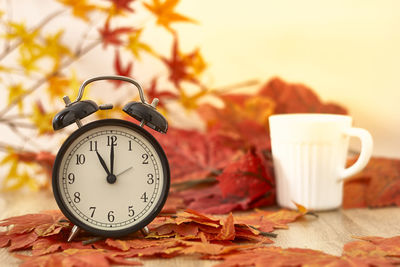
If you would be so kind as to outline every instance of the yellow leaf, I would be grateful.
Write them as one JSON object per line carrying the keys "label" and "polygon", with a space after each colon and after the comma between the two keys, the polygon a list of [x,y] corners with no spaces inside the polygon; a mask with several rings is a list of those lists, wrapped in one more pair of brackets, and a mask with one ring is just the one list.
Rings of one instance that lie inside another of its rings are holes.
{"label": "yellow leaf", "polygon": [[128,42],[125,48],[131,52],[136,58],[140,60],[140,56],[139,52],[142,51],[144,51],[154,55],[155,53],[152,49],[148,44],[144,43],[139,40],[141,36],[142,30],[141,28],[140,30],[139,30],[128,36]]}
{"label": "yellow leaf", "polygon": [[18,173],[18,167],[20,163],[19,159],[19,154],[15,152],[13,148],[7,148],[8,155],[0,162],[0,165],[11,164],[9,171],[7,175],[3,181],[3,189],[7,191],[16,190],[22,188],[26,184],[29,188],[33,190],[38,190],[39,186],[36,180],[29,176],[28,172],[21,173],[23,174]]}
{"label": "yellow leaf", "polygon": [[72,8],[72,12],[74,16],[79,18],[87,22],[89,21],[89,13],[90,13],[97,10],[102,9],[102,8],[92,4],[89,4],[87,0],[56,0],[59,2],[71,8]]}
{"label": "yellow leaf", "polygon": [[27,89],[26,91],[21,83],[17,83],[19,84],[12,85],[7,88],[9,92],[8,99],[8,104],[10,104],[16,101],[18,106],[19,111],[22,112],[23,110],[23,101],[21,97],[22,96],[27,93]]}
{"label": "yellow leaf", "polygon": [[10,30],[4,36],[4,38],[8,40],[19,39],[22,41],[22,44],[27,45],[34,43],[35,38],[37,37],[39,33],[39,29],[33,30],[28,30],[26,26],[23,22],[19,23],[12,22],[8,22],[7,25]]}
{"label": "yellow leaf", "polygon": [[19,52],[19,56],[18,60],[19,64],[24,70],[25,74],[29,75],[31,72],[35,71],[39,71],[40,69],[37,64],[40,59],[41,59],[42,55],[35,50],[32,49],[32,46],[26,45],[24,45],[20,47]]}
{"label": "yellow leaf", "polygon": [[192,19],[180,14],[175,12],[174,10],[176,6],[179,2],[179,0],[165,0],[162,4],[160,0],[152,0],[152,4],[143,3],[144,6],[157,17],[157,24],[158,24],[166,28],[169,32],[174,32],[172,28],[170,26],[171,23],[180,22],[187,22],[196,23],[196,21]]}
{"label": "yellow leaf", "polygon": [[52,121],[57,112],[49,112],[44,110],[44,108],[40,102],[38,102],[34,105],[33,110],[33,112],[31,116],[31,120],[37,128],[39,132],[39,134],[52,134],[54,133],[52,125]]}
{"label": "yellow leaf", "polygon": [[210,91],[206,90],[201,90],[201,91],[189,96],[183,91],[185,90],[180,90],[179,92],[180,96],[178,100],[179,103],[187,110],[192,110],[197,108],[198,106],[198,100],[206,95]]}
{"label": "yellow leaf", "polygon": [[67,46],[61,44],[60,39],[63,33],[62,29],[55,34],[53,35],[49,35],[45,36],[45,45],[41,47],[41,53],[46,56],[50,57],[53,61],[54,63],[53,68],[54,70],[58,68],[61,60],[64,56],[72,54]]}

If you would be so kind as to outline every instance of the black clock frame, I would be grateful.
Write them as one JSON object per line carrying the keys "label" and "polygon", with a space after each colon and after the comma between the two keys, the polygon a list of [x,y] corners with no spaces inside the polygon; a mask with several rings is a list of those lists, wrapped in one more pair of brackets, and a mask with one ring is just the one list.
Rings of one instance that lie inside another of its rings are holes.
{"label": "black clock frame", "polygon": [[[156,139],[147,131],[141,127],[129,121],[117,119],[103,119],[86,124],[71,134],[62,145],[56,157],[53,169],[52,178],[52,183],[53,193],[57,203],[62,212],[72,223],[85,230],[96,235],[106,237],[120,237],[137,231],[148,225],[161,211],[164,205],[168,195],[170,184],[170,172],[168,160],[163,149]],[[67,150],[73,141],[85,134],[88,131],[103,126],[119,126],[131,129],[139,134],[149,141],[156,151],[156,152],[160,158],[164,176],[164,181],[159,201],[155,205],[152,211],[141,221],[137,224],[125,229],[115,230],[104,230],[95,228],[88,225],[83,222],[70,212],[63,200],[61,196],[58,180],[62,178],[58,176],[61,163]]]}

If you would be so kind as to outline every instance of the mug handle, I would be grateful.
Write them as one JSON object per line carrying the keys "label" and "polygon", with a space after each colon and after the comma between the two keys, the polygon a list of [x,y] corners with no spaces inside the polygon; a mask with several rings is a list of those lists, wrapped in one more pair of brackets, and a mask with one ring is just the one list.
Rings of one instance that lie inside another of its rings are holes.
{"label": "mug handle", "polygon": [[350,136],[357,137],[361,140],[361,151],[359,156],[356,162],[352,166],[343,169],[340,176],[342,181],[346,178],[351,176],[362,170],[367,164],[372,154],[373,146],[373,140],[371,134],[367,130],[360,128],[353,128],[346,129],[343,134]]}

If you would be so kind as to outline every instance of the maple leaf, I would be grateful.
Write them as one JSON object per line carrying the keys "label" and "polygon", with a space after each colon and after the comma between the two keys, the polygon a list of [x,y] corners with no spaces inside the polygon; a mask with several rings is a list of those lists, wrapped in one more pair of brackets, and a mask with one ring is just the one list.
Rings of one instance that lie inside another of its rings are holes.
{"label": "maple leaf", "polygon": [[110,1],[114,4],[113,5],[117,11],[117,12],[122,11],[134,12],[134,9],[130,7],[130,5],[134,0],[107,0]]}
{"label": "maple leaf", "polygon": [[33,109],[33,113],[30,119],[34,124],[38,130],[40,135],[41,134],[53,134],[54,132],[52,125],[52,121],[57,112],[49,112],[45,110],[42,104],[38,101],[34,106]]}
{"label": "maple leaf", "polygon": [[104,27],[100,29],[99,30],[103,43],[103,47],[105,48],[109,45],[113,45],[118,46],[122,44],[124,42],[120,39],[122,35],[127,34],[132,32],[135,30],[131,27],[121,27],[111,30],[109,24],[109,18],[105,23]]}
{"label": "maple leaf", "polygon": [[185,22],[196,23],[196,21],[192,19],[180,14],[175,12],[174,10],[179,2],[179,0],[165,0],[163,3],[159,0],[152,0],[152,4],[144,3],[143,4],[146,8],[157,17],[157,24],[158,24],[166,28],[169,32],[174,32],[170,25],[171,24],[177,22]]}
{"label": "maple leaf", "polygon": [[324,113],[347,114],[347,110],[339,105],[332,103],[323,103],[313,91],[305,85],[292,83],[287,83],[278,78],[273,78],[262,87],[259,93],[262,96],[271,98],[276,104],[274,113],[308,113],[312,112],[317,113]]}
{"label": "maple leaf", "polygon": [[273,204],[275,196],[274,190],[275,184],[272,173],[268,173],[268,169],[264,167],[263,163],[260,157],[256,154],[255,150],[252,149],[244,155],[237,161],[225,167],[223,171],[217,178],[223,197],[233,196],[239,199],[245,199],[245,203],[253,201],[269,192],[271,197],[271,204]]}
{"label": "maple leaf", "polygon": [[146,93],[147,98],[151,100],[157,97],[160,101],[157,107],[164,108],[165,108],[165,102],[169,100],[175,100],[179,97],[178,96],[177,94],[169,91],[160,91],[158,87],[157,79],[153,78],[151,81],[150,85],[144,89],[145,95]]}
{"label": "maple leaf", "polygon": [[178,39],[176,35],[174,35],[174,42],[172,46],[171,57],[170,59],[163,57],[161,59],[167,67],[169,71],[169,78],[172,83],[177,87],[175,88],[180,88],[180,82],[185,81],[190,82],[196,84],[200,84],[200,83],[197,77],[205,71],[206,65],[200,53],[199,49],[197,49],[192,52],[187,54],[183,54],[179,49]]}
{"label": "maple leaf", "polygon": [[25,261],[19,266],[26,267],[57,266],[69,267],[80,266],[89,266],[108,267],[112,264],[119,264],[135,266],[136,265],[142,265],[142,263],[137,261],[126,260],[121,256],[113,252],[106,251],[101,249],[76,249],[72,248],[60,252],[47,255],[32,256],[18,255],[14,255],[19,258]]}
{"label": "maple leaf", "polygon": [[[114,65],[114,69],[117,75],[124,76],[131,76],[132,66],[133,68],[133,63],[132,61],[127,64],[125,68],[122,65],[119,50],[115,50]],[[109,82],[112,82],[114,84],[115,88],[117,88],[124,82],[117,80],[112,80]]]}
{"label": "maple leaf", "polygon": [[319,251],[309,249],[293,248],[284,249],[279,247],[275,247],[271,246],[245,250],[236,253],[232,253],[224,255],[220,255],[215,257],[211,257],[211,259],[224,259],[222,263],[215,265],[217,267],[228,267],[233,266],[237,267],[244,266],[263,266],[267,265],[272,267],[285,266],[393,266],[389,259],[371,256],[362,258],[358,257],[340,257],[332,255]]}
{"label": "maple leaf", "polygon": [[9,86],[8,88],[7,88],[9,92],[8,99],[8,104],[10,105],[12,102],[17,101],[18,108],[20,113],[23,111],[23,102],[21,97],[27,93],[27,91],[21,83],[20,83]]}
{"label": "maple leaf", "polygon": [[24,22],[20,23],[13,22],[9,21],[11,22],[7,22],[7,27],[8,31],[4,36],[5,39],[10,40],[16,39],[20,40],[22,44],[27,45],[31,45],[35,43],[35,39],[36,39],[40,32],[39,29],[31,30],[27,29],[27,27]]}
{"label": "maple leaf", "polygon": [[69,89],[70,83],[69,79],[63,76],[59,75],[55,75],[47,78],[47,91],[52,101],[53,99],[62,97],[65,95],[67,90]]}
{"label": "maple leaf", "polygon": [[9,246],[10,251],[29,248],[32,247],[39,237],[46,237],[56,235],[60,233],[62,229],[67,227],[70,228],[70,224],[61,220],[66,218],[59,211],[45,211],[39,214],[30,214],[12,217],[0,221],[0,226],[12,226],[12,228],[5,232],[0,232],[0,247],[4,247]]}
{"label": "maple leaf", "polygon": [[372,157],[366,167],[358,174],[346,180],[344,184],[344,191],[343,206],[344,208],[367,207],[379,207],[393,205],[400,206],[400,160],[396,159]]}
{"label": "maple leaf", "polygon": [[371,236],[365,237],[352,237],[360,240],[347,243],[343,248],[343,255],[355,257],[364,257],[368,256],[381,257],[388,257],[389,260],[392,259],[394,264],[396,262],[393,257],[400,257],[400,236],[398,236],[387,238]]}
{"label": "maple leaf", "polygon": [[74,16],[79,18],[87,22],[89,21],[89,14],[101,8],[95,5],[89,3],[88,0],[57,0],[58,2],[71,8],[72,8],[72,12]]}
{"label": "maple leaf", "polygon": [[44,40],[44,44],[41,48],[41,53],[42,53],[53,60],[53,70],[54,70],[58,69],[61,61],[63,57],[68,55],[72,55],[68,47],[64,45],[60,42],[60,38],[62,37],[63,31],[64,30],[59,31],[53,35],[49,35],[45,36]]}
{"label": "maple leaf", "polygon": [[202,212],[221,214],[236,210],[244,210],[265,205],[273,205],[275,202],[275,189],[272,170],[268,165],[267,161],[263,160],[261,156],[252,149],[238,159],[226,165],[221,174],[216,177],[218,184],[184,191],[178,193],[184,200],[188,208],[198,210]]}
{"label": "maple leaf", "polygon": [[171,178],[173,182],[180,181],[185,181],[195,179],[202,179],[222,169],[227,165],[237,156],[238,152],[228,147],[222,146],[218,137],[204,134],[197,131],[191,130],[176,129],[171,127],[166,135],[156,134],[157,138],[167,155],[171,169]]}
{"label": "maple leaf", "polygon": [[133,34],[128,35],[128,39],[127,44],[123,47],[132,53],[135,57],[136,58],[140,60],[140,51],[144,51],[150,54],[154,55],[155,53],[151,47],[147,44],[143,42],[140,41],[141,36],[143,29],[139,29],[132,33]]}

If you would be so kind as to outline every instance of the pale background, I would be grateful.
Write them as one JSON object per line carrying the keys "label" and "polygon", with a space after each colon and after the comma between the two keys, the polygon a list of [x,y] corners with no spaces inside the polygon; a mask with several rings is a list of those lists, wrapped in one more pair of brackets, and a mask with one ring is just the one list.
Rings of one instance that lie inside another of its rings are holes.
{"label": "pale background", "polygon": [[[355,126],[368,129],[372,134],[375,142],[374,155],[400,158],[400,75],[399,71],[400,53],[400,1],[394,0],[373,1],[359,0],[347,1],[343,0],[327,1],[308,0],[302,1],[283,0],[279,1],[251,0],[247,1],[223,0],[182,0],[176,10],[199,21],[198,25],[188,24],[174,24],[181,40],[182,50],[188,52],[199,46],[209,66],[203,80],[215,87],[227,85],[255,78],[263,82],[277,75],[288,82],[303,83],[313,88],[324,101],[334,101],[347,107],[354,118]],[[32,1],[22,0],[17,2],[22,6],[13,9],[14,13],[22,14],[28,22],[32,20],[37,22],[41,15],[50,13],[58,5],[48,1]],[[99,59],[98,54],[94,53],[84,58],[80,66],[76,66],[80,77],[89,77],[101,74],[109,74],[113,70],[108,70],[98,63]],[[144,37],[155,45],[157,51],[169,54],[171,38],[164,30],[156,28]],[[149,78],[155,72],[166,71],[141,63],[135,66],[135,76]],[[68,41],[73,42],[75,33],[67,33],[65,37]],[[0,139],[13,137],[2,133]],[[5,100],[2,96],[0,104],[4,105]],[[79,33],[79,22],[75,25]]]}

